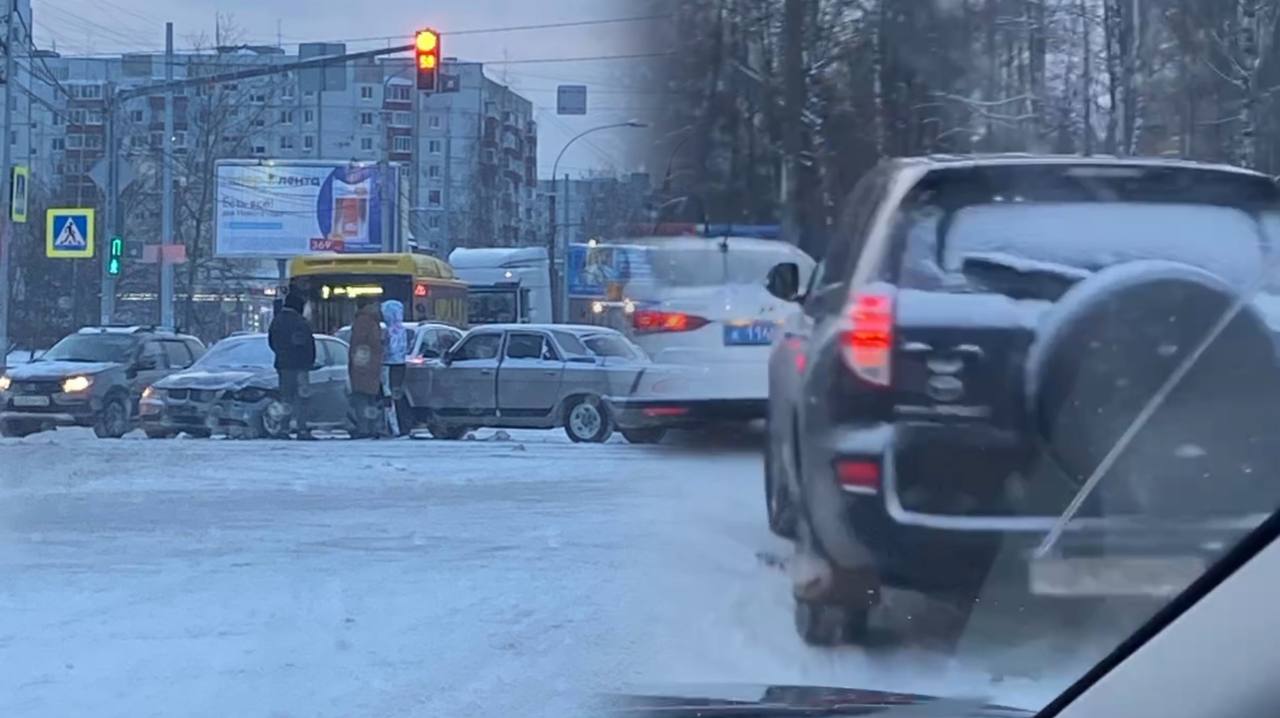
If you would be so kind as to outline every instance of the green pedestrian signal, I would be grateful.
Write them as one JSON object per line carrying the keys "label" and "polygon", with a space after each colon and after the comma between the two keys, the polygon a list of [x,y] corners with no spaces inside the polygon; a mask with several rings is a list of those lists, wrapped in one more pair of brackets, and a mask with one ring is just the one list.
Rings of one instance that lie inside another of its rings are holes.
{"label": "green pedestrian signal", "polygon": [[109,243],[109,250],[107,264],[107,273],[111,276],[117,276],[121,273],[125,242],[121,236],[112,236]]}

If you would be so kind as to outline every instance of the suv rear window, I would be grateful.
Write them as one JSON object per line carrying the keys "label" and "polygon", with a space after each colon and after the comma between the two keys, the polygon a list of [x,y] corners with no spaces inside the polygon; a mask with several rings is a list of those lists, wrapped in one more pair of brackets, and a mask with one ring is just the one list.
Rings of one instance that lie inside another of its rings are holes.
{"label": "suv rear window", "polygon": [[[1280,204],[1264,180],[1248,176],[1183,169],[1199,183],[1197,192],[1169,183],[1155,196],[1145,187],[1127,193],[1130,177],[1060,176],[1064,168],[1048,168],[1036,183],[990,183],[999,172],[987,172],[987,187],[941,181],[916,192],[905,208],[898,229],[906,244],[898,282],[904,287],[968,289],[969,283],[962,271],[967,259],[991,261],[1018,269],[1056,267],[1063,271],[1096,271],[1118,263],[1144,259],[1170,260],[1203,268],[1240,287],[1253,283],[1271,248],[1280,238]],[[1233,198],[1226,193],[1204,189],[1216,181],[1228,185],[1252,184]],[[1026,178],[1026,168],[1018,168],[1009,179]],[[943,171],[940,175],[966,175],[962,172]]]}

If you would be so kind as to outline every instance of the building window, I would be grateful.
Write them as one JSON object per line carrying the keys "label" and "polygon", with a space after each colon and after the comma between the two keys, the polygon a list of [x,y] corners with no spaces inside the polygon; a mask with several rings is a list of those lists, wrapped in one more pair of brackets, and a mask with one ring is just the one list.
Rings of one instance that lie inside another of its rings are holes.
{"label": "building window", "polygon": [[263,93],[252,93],[250,96],[250,102],[254,104],[266,104],[266,95]]}
{"label": "building window", "polygon": [[407,127],[411,126],[412,118],[410,113],[401,111],[392,112],[391,125],[399,127]]}
{"label": "building window", "polygon": [[86,111],[82,109],[73,109],[69,111],[69,123],[72,124],[82,125],[86,123]]}
{"label": "building window", "polygon": [[53,138],[51,142],[51,146],[52,150],[56,151],[60,151],[65,149],[65,140],[62,138]]}
{"label": "building window", "polygon": [[433,206],[440,206],[442,203],[442,194],[441,190],[429,190],[428,195],[428,205]]}
{"label": "building window", "polygon": [[360,147],[362,151],[371,151],[373,148],[373,142],[372,138],[365,137],[360,139]]}
{"label": "building window", "polygon": [[[142,135],[135,135],[130,138],[130,146],[135,149],[140,149],[146,147],[148,138]],[[223,142],[230,142],[229,138],[224,137]]]}
{"label": "building window", "polygon": [[437,164],[433,164],[428,166],[428,177],[432,178],[436,178],[440,177],[441,173],[441,166]]}
{"label": "building window", "polygon": [[64,115],[59,112],[52,112],[52,124],[55,126],[59,126],[63,124]]}
{"label": "building window", "polygon": [[89,149],[101,149],[103,146],[103,137],[100,135],[94,135],[85,135],[84,140],[84,148]]}
{"label": "building window", "polygon": [[303,139],[303,146],[305,150],[310,150],[314,149],[315,140],[314,136],[306,135]]}
{"label": "building window", "polygon": [[309,90],[304,93],[304,99],[315,99],[315,91]]}
{"label": "building window", "polygon": [[430,229],[439,229],[441,225],[441,217],[437,214],[433,214],[428,217],[428,225]]}
{"label": "building window", "polygon": [[373,126],[373,118],[374,116],[372,112],[360,112],[360,122],[362,126]]}
{"label": "building window", "polygon": [[66,148],[73,149],[81,149],[84,145],[84,135],[78,134],[68,134],[65,143]]}
{"label": "building window", "polygon": [[441,142],[438,140],[428,140],[428,152],[432,154],[439,154],[441,151]]}
{"label": "building window", "polygon": [[255,155],[265,155],[267,150],[265,145],[254,145],[251,152]]}
{"label": "building window", "polygon": [[173,146],[181,148],[187,146],[187,133],[183,131],[175,131],[173,138]]}
{"label": "building window", "polygon": [[86,116],[86,120],[87,124],[96,125],[102,125],[104,122],[104,116],[102,110],[88,110]]}
{"label": "building window", "polygon": [[129,117],[131,122],[136,123],[142,123],[144,120],[144,113],[141,109],[136,109],[130,111]]}
{"label": "building window", "polygon": [[394,151],[398,153],[408,153],[412,151],[412,138],[408,136],[396,136],[394,139]]}
{"label": "building window", "polygon": [[441,119],[440,115],[435,113],[428,114],[428,127],[434,129],[438,129],[441,125]]}
{"label": "building window", "polygon": [[313,110],[307,109],[309,110],[304,110],[304,123],[309,124],[313,123],[315,118],[315,114]]}
{"label": "building window", "polygon": [[281,150],[291,150],[295,147],[293,135],[285,135],[280,137],[279,145]]}
{"label": "building window", "polygon": [[409,85],[392,85],[389,89],[389,99],[396,101],[406,102],[411,100],[411,91]]}
{"label": "building window", "polygon": [[294,119],[294,112],[291,110],[282,110],[280,113],[280,123],[282,124],[289,125],[293,123]]}
{"label": "building window", "polygon": [[252,122],[253,126],[260,128],[265,127],[266,123],[265,118],[257,117]]}
{"label": "building window", "polygon": [[361,99],[368,100],[373,99],[374,93],[372,85],[362,85],[360,88],[360,95]]}

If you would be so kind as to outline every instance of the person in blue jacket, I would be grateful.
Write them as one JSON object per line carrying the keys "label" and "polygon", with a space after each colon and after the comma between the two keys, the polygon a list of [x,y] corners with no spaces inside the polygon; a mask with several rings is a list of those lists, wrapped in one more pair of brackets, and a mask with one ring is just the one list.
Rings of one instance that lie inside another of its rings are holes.
{"label": "person in blue jacket", "polygon": [[403,303],[397,300],[388,300],[383,302],[381,308],[385,328],[383,334],[383,379],[384,395],[387,400],[388,416],[388,425],[392,434],[398,436],[408,434],[413,424],[410,408],[405,398],[404,385],[407,358],[409,350],[409,333],[403,324],[404,312]]}

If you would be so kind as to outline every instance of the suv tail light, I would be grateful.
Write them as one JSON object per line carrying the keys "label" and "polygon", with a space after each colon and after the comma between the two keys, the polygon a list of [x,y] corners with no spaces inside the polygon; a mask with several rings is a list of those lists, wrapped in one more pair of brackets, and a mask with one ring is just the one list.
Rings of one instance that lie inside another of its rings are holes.
{"label": "suv tail light", "polygon": [[846,308],[848,326],[841,338],[842,352],[846,365],[859,377],[868,383],[880,386],[889,386],[891,378],[891,359],[894,336],[894,297],[890,289],[884,288],[855,293]]}
{"label": "suv tail light", "polygon": [[633,328],[638,333],[683,332],[698,329],[708,324],[709,320],[703,317],[679,312],[669,312],[657,310],[637,309],[632,316]]}

